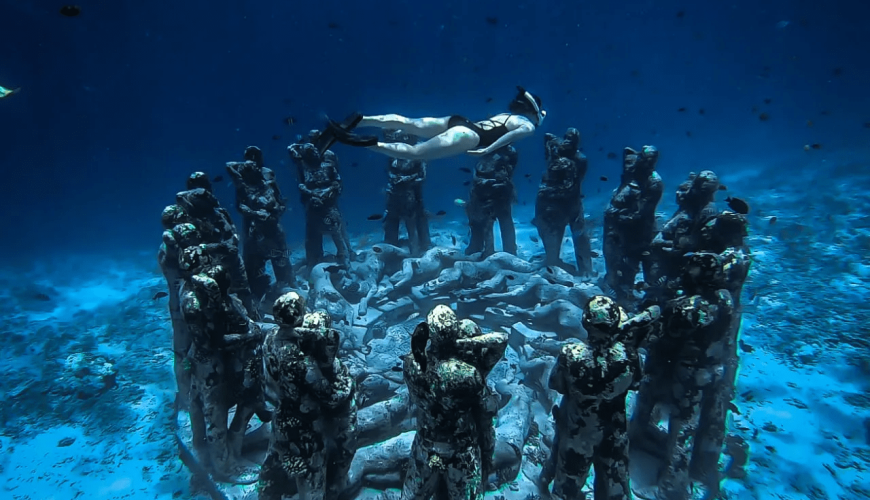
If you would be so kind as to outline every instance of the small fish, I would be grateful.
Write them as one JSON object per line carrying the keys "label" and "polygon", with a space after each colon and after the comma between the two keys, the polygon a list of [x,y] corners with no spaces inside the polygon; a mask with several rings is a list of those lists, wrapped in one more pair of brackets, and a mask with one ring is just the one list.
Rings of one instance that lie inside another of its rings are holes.
{"label": "small fish", "polygon": [[344,269],[344,267],[339,265],[331,265],[324,268],[324,270],[328,273],[335,273],[343,269]]}
{"label": "small fish", "polygon": [[772,101],[772,99],[768,98],[764,98],[766,99],[763,99],[764,104],[770,104]]}
{"label": "small fish", "polygon": [[676,111],[680,112],[684,112],[688,109],[685,107],[681,107]]}
{"label": "small fish", "polygon": [[705,109],[700,107],[698,111],[700,115],[705,115]]}
{"label": "small fish", "polygon": [[650,288],[650,287],[647,283],[643,281],[635,282],[634,289],[639,292],[642,292]]}
{"label": "small fish", "polygon": [[359,163],[357,162],[352,162],[351,165],[351,167],[355,168],[359,166]]}
{"label": "small fish", "polygon": [[759,114],[758,117],[760,121],[768,121],[770,117],[769,116],[766,112],[763,112]]}
{"label": "small fish", "polygon": [[839,68],[834,68],[832,71],[832,75],[835,76],[841,76],[843,73],[843,69],[838,67]]}
{"label": "small fish", "polygon": [[163,291],[158,291],[152,298],[152,300],[158,300],[160,299],[168,296],[168,293]]}
{"label": "small fish", "polygon": [[435,215],[440,217],[446,215],[446,211],[442,210],[439,210]]}
{"label": "small fish", "polygon": [[775,216],[771,216],[768,220],[769,224],[773,224],[777,221],[777,217]]}
{"label": "small fish", "polygon": [[393,366],[391,367],[391,371],[398,372],[402,372],[403,370],[403,368],[402,367],[397,365],[398,366]]}
{"label": "small fish", "polygon": [[810,144],[810,148],[817,150],[822,148],[822,145],[818,143],[812,143],[814,144]]}
{"label": "small fish", "polygon": [[510,280],[514,280],[516,276],[509,274],[507,276],[506,274],[506,279]]}
{"label": "small fish", "polygon": [[472,172],[470,168],[466,167],[460,167],[459,170],[466,173],[470,173]]}
{"label": "small fish", "polygon": [[467,181],[463,183],[463,186],[469,186],[471,182],[472,181]]}
{"label": "small fish", "polygon": [[690,131],[686,131],[686,136],[688,137],[692,137],[692,132]]}
{"label": "small fish", "polygon": [[377,221],[382,219],[383,218],[383,214],[381,213],[376,214],[368,215],[367,220],[372,221]]}
{"label": "small fish", "polygon": [[496,17],[486,17],[486,22],[490,25],[494,26],[498,25],[498,18]]}
{"label": "small fish", "polygon": [[525,178],[530,178],[531,176],[531,174],[527,173],[525,174],[524,175]]}
{"label": "small fish", "polygon": [[600,176],[600,180],[605,182],[609,180],[608,179],[606,176]]}
{"label": "small fish", "polygon": [[0,99],[10,96],[16,93],[20,92],[21,88],[10,89],[0,86]]}
{"label": "small fish", "polygon": [[284,123],[289,126],[294,125],[296,122],[296,118],[291,116],[289,117],[284,118]]}
{"label": "small fish", "polygon": [[813,125],[813,121],[808,119],[806,122],[806,126],[808,127],[812,127]]}
{"label": "small fish", "polygon": [[863,125],[864,128],[866,128],[870,129],[870,122],[864,122]]}
{"label": "small fish", "polygon": [[726,406],[731,412],[737,414],[737,415],[741,415],[741,413],[739,409],[733,401],[729,401]]}
{"label": "small fish", "polygon": [[612,152],[608,152],[606,157],[610,160],[616,159],[617,157],[616,153]]}
{"label": "small fish", "polygon": [[41,301],[50,301],[51,299],[49,296],[44,293],[38,293],[34,295],[34,299]]}
{"label": "small fish", "polygon": [[455,236],[456,235],[451,235],[452,244],[455,246],[457,244],[457,240]]}
{"label": "small fish", "polygon": [[65,5],[59,10],[60,14],[66,17],[74,17],[78,16],[81,12],[81,7],[77,5]]}
{"label": "small fish", "polygon": [[727,197],[725,201],[731,209],[735,212],[739,214],[745,215],[749,213],[750,208],[748,203],[740,198],[732,197]]}
{"label": "small fish", "polygon": [[718,190],[723,191],[727,191],[728,189],[726,185],[722,184],[720,184]]}
{"label": "small fish", "polygon": [[532,235],[530,235],[529,238],[532,242],[537,243],[539,242],[539,239],[536,237]]}
{"label": "small fish", "polygon": [[273,135],[272,138],[272,140],[276,140],[276,141],[281,139],[281,136],[279,135]]}
{"label": "small fish", "polygon": [[745,343],[742,339],[738,341],[739,346],[742,351],[747,353],[751,353],[754,351],[754,347],[746,343]]}
{"label": "small fish", "polygon": [[486,100],[486,103],[489,103],[493,101],[493,98],[492,97],[488,97]]}
{"label": "small fish", "polygon": [[225,178],[221,175],[216,175],[212,180],[212,182],[217,183],[222,182],[224,179]]}
{"label": "small fish", "polygon": [[464,207],[468,204],[467,203],[465,200],[457,198],[457,199],[454,200],[454,204],[459,207]]}
{"label": "small fish", "polygon": [[677,18],[683,18],[685,14],[685,12],[681,10],[677,12],[676,15]]}
{"label": "small fish", "polygon": [[594,251],[590,251],[590,253],[591,257],[596,258],[600,256],[600,254],[598,252]]}
{"label": "small fish", "polygon": [[329,29],[340,29],[341,26],[338,23],[334,22],[329,22],[327,26],[328,26]]}

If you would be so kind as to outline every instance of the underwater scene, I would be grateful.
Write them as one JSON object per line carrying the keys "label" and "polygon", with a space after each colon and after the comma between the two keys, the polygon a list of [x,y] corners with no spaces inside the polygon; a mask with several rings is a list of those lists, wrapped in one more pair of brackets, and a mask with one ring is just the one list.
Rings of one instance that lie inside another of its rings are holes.
{"label": "underwater scene", "polygon": [[870,499],[870,75],[869,2],[844,0],[566,2],[557,0],[237,2],[0,1],[0,170],[0,499],[19,500],[535,500]]}

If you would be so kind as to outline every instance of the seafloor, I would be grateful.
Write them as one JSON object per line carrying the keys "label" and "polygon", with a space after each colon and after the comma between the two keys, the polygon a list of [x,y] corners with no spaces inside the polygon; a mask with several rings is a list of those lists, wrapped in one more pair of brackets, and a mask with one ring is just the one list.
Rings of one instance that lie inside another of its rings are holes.
{"label": "seafloor", "polygon": [[[789,169],[771,169],[765,174],[734,174],[717,168],[721,181],[752,204],[750,244],[755,258],[745,290],[739,394],[731,432],[750,442],[751,452],[744,479],[724,481],[725,497],[737,499],[870,499],[870,391],[870,306],[870,176],[856,177],[861,165],[823,166],[800,175]],[[0,378],[0,474],[3,499],[25,500],[192,498],[189,472],[180,461],[174,436],[171,332],[166,301],[151,298],[166,287],[155,258],[160,232],[155,213],[155,249],[150,253],[68,257],[35,263],[28,269],[1,269],[0,280],[0,341],[4,358]],[[533,239],[530,207],[518,206],[515,212],[520,256],[528,258],[543,251]],[[463,220],[441,220],[432,222],[434,244],[464,246],[465,229]],[[600,221],[607,193],[585,199],[593,234],[593,249],[600,250]],[[487,495],[496,498],[525,500],[534,489],[523,470],[515,483]],[[683,178],[666,178],[666,194],[660,215],[670,215],[674,188]],[[354,241],[379,241],[380,234],[356,234]],[[603,259],[595,258],[596,271],[603,272]]]}

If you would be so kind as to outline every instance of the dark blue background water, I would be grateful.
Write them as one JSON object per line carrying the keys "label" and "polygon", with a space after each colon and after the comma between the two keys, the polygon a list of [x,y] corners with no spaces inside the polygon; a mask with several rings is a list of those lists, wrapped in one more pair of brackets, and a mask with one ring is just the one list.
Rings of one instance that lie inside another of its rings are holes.
{"label": "dark blue background water", "polygon": [[[818,154],[841,162],[870,143],[870,99],[868,3],[855,1],[675,2],[460,1],[442,2],[320,0],[316,2],[240,2],[189,0],[178,2],[81,1],[82,15],[69,19],[57,13],[62,2],[0,1],[0,86],[24,88],[21,93],[0,101],[1,251],[7,258],[75,251],[115,253],[154,248],[159,242],[159,215],[192,170],[223,174],[223,162],[239,160],[245,146],[259,144],[295,207],[287,220],[292,241],[301,236],[294,176],[286,165],[286,147],[297,134],[321,124],[322,112],[340,118],[354,109],[370,114],[396,112],[411,115],[463,114],[476,120],[501,111],[520,83],[541,96],[549,115],[543,130],[561,134],[568,125],[580,129],[590,164],[586,192],[595,191],[600,174],[612,177],[604,192],[614,187],[620,164],[605,157],[627,145],[656,144],[663,152],[659,165],[669,194],[690,169],[712,168],[721,174],[764,165],[799,169],[818,164]],[[385,158],[339,146],[345,185],[343,202],[353,233],[372,227],[363,217],[382,208]],[[428,208],[462,214],[450,201],[466,194],[456,167],[473,165],[473,158],[437,161],[430,169]],[[543,152],[541,135],[518,144],[521,156],[520,172],[539,178]],[[520,200],[532,200],[534,185],[521,183]],[[217,188],[225,204],[233,200],[225,183]],[[821,143],[824,149],[806,154],[803,144]],[[288,115],[299,121],[290,128],[281,121]]]}

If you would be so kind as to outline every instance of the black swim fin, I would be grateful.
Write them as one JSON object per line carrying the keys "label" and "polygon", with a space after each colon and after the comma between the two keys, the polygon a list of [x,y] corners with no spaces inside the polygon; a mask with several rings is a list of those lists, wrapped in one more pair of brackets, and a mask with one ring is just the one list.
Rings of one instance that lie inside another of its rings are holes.
{"label": "black swim fin", "polygon": [[317,142],[316,146],[321,155],[339,140],[337,136],[340,134],[349,134],[359,123],[363,119],[363,115],[355,111],[345,118],[340,125],[327,117],[327,127],[321,134]]}
{"label": "black swim fin", "polygon": [[351,132],[363,117],[357,113],[350,116],[341,124],[332,120],[328,120],[327,131],[333,136],[335,140],[344,144],[361,147],[366,147],[375,145],[378,141],[377,136],[361,136]]}

